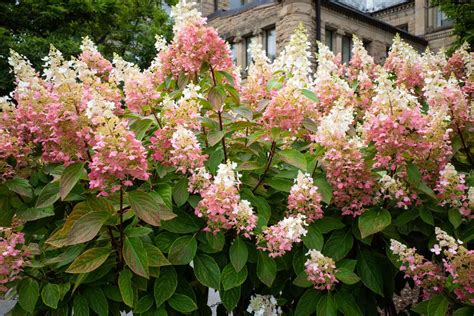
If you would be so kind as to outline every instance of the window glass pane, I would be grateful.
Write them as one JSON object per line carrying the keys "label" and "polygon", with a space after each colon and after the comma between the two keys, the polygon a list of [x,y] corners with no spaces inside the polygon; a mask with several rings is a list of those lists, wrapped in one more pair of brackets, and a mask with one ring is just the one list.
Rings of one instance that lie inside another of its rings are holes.
{"label": "window glass pane", "polygon": [[352,43],[351,36],[343,36],[342,39],[342,61],[343,63],[347,63],[350,61],[351,55]]}
{"label": "window glass pane", "polygon": [[249,48],[252,41],[253,39],[254,41],[255,36],[249,36],[245,38],[245,42],[246,56],[245,65],[245,69],[247,69],[247,68],[251,63],[252,58],[250,52]]}
{"label": "window glass pane", "polygon": [[325,30],[325,43],[328,48],[332,51],[333,51],[333,38],[334,32],[332,30],[326,29]]}
{"label": "window glass pane", "polygon": [[230,46],[232,60],[235,65],[237,65],[237,44],[233,43],[231,43]]}
{"label": "window glass pane", "polygon": [[266,31],[266,54],[268,58],[272,61],[276,58],[276,32],[274,28]]}
{"label": "window glass pane", "polygon": [[240,7],[242,5],[242,1],[240,0],[230,0],[230,9],[232,9]]}

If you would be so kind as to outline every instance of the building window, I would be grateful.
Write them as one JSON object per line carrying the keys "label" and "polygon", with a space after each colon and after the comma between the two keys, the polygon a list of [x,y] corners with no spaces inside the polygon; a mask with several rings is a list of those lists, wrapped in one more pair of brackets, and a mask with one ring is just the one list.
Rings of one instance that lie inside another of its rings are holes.
{"label": "building window", "polygon": [[344,35],[343,37],[342,35],[342,61],[343,63],[347,63],[349,62],[351,58],[352,48],[352,36],[348,35]]}
{"label": "building window", "polygon": [[230,0],[230,9],[233,9],[238,8],[247,4],[251,2],[251,0]]}
{"label": "building window", "polygon": [[214,11],[217,11],[218,9],[218,0],[214,0],[213,5],[214,3]]}
{"label": "building window", "polygon": [[230,43],[230,48],[232,60],[235,66],[236,64],[237,66],[237,44],[235,43]]}
{"label": "building window", "polygon": [[267,29],[265,33],[265,45],[266,55],[272,62],[276,57],[276,32],[275,28],[270,28],[272,29]]}
{"label": "building window", "polygon": [[246,70],[251,63],[252,62],[252,58],[250,50],[250,46],[251,42],[255,39],[255,36],[249,36],[245,37],[245,45],[246,55],[244,69]]}
{"label": "building window", "polygon": [[406,32],[408,32],[408,24],[406,23],[404,24],[402,24],[395,27]]}
{"label": "building window", "polygon": [[452,20],[451,20],[447,17],[445,13],[440,10],[439,7],[436,7],[435,12],[436,12],[435,19],[435,25],[437,28],[449,26],[453,25]]}
{"label": "building window", "polygon": [[333,51],[334,33],[334,31],[329,29],[325,29],[325,43],[328,48],[332,51]]}

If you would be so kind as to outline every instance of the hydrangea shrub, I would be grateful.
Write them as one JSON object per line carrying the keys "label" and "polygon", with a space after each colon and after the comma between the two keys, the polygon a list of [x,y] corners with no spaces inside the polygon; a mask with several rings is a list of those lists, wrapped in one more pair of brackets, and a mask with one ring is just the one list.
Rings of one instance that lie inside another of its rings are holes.
{"label": "hydrangea shrub", "polygon": [[156,41],[157,55],[150,68],[143,70],[117,56],[107,61],[88,38],[84,39],[80,56],[67,60],[52,46],[42,73],[37,72],[24,57],[12,51],[9,61],[17,81],[12,96],[1,98],[0,143],[0,223],[0,290],[6,298],[17,299],[12,315],[116,315],[124,311],[139,315],[211,314],[208,298],[211,288],[221,296],[216,310],[240,315],[394,315],[401,313],[432,315],[472,315],[474,302],[474,251],[469,249],[474,239],[473,213],[474,195],[473,125],[474,63],[466,45],[449,57],[442,53],[419,53],[396,37],[385,64],[377,65],[355,37],[351,62],[346,65],[326,47],[318,42],[317,69],[311,65],[310,43],[303,27],[299,27],[273,64],[256,42],[249,47],[254,60],[243,81],[233,63],[228,46],[190,3],[181,0],[172,11],[175,21],[173,42]]}

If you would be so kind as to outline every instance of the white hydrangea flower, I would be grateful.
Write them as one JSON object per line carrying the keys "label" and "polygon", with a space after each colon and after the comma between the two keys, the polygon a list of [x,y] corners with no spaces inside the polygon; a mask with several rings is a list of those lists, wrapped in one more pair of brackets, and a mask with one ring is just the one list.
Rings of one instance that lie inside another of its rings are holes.
{"label": "white hydrangea flower", "polygon": [[197,138],[195,134],[190,130],[180,125],[178,125],[176,130],[173,134],[171,140],[171,142],[173,149],[187,149],[191,150],[192,149],[199,148],[199,143]]}
{"label": "white hydrangea flower", "polygon": [[277,304],[276,298],[271,295],[263,295],[257,294],[251,297],[249,305],[247,309],[247,312],[252,314],[256,316],[277,316],[282,314],[281,308]]}
{"label": "white hydrangea flower", "polygon": [[214,179],[214,184],[223,186],[226,188],[240,185],[240,175],[239,173],[234,171],[236,169],[237,165],[235,162],[231,162],[229,159],[226,164],[220,164],[218,167],[217,173]]}
{"label": "white hydrangea flower", "polygon": [[171,16],[174,20],[175,23],[172,30],[176,33],[176,32],[189,25],[196,24],[204,24],[206,20],[202,17],[200,12],[196,8],[196,3],[192,1],[180,0],[176,5],[171,8]]}
{"label": "white hydrangea flower", "polygon": [[300,214],[296,214],[298,215],[286,217],[277,224],[282,227],[286,233],[286,238],[290,240],[297,240],[301,238],[301,236],[306,236],[307,232],[306,228],[308,225],[305,220],[307,216]]}
{"label": "white hydrangea flower", "polygon": [[319,126],[317,132],[317,137],[320,139],[338,139],[346,137],[346,133],[350,130],[352,123],[354,119],[353,110],[351,107],[344,107],[342,102],[337,102],[335,106],[331,110],[329,114],[322,118]]}
{"label": "white hydrangea flower", "polygon": [[84,36],[86,37],[83,37],[82,42],[80,46],[81,51],[89,51],[94,53],[98,52],[97,46],[94,43],[88,36]]}
{"label": "white hydrangea flower", "polygon": [[239,218],[247,218],[253,215],[254,214],[253,209],[249,201],[242,199],[236,207],[234,208],[233,213],[238,215]]}
{"label": "white hydrangea flower", "polygon": [[92,99],[87,102],[85,114],[94,124],[98,124],[102,123],[108,119],[115,117],[114,111],[115,111],[115,102],[105,100],[103,97],[96,93],[94,93]]}
{"label": "white hydrangea flower", "polygon": [[[457,240],[438,227],[435,227],[435,230],[436,238],[439,244],[439,248],[443,249],[444,251],[446,255],[450,254],[453,255],[457,253],[458,248],[461,243],[462,245],[462,241],[458,240]],[[446,247],[448,249],[444,250]]]}

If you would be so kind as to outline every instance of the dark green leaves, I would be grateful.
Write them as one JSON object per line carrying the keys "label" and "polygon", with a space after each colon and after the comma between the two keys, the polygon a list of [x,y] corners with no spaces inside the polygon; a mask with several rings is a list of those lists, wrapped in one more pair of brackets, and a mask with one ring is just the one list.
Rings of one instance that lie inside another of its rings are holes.
{"label": "dark green leaves", "polygon": [[316,314],[319,316],[336,316],[337,314],[337,306],[331,293],[332,292],[328,292],[324,294],[323,294],[321,298],[319,299],[316,310]]}
{"label": "dark green leaves", "polygon": [[447,297],[439,295],[432,298],[429,302],[427,312],[427,316],[443,316],[447,315],[448,308],[449,304],[449,301]]}
{"label": "dark green leaves", "polygon": [[15,178],[7,180],[5,184],[8,188],[10,190],[22,196],[31,198],[33,195],[33,191],[31,186],[28,181],[28,180],[16,177]]}
{"label": "dark green leaves", "polygon": [[197,309],[197,306],[195,302],[189,297],[185,295],[176,293],[168,300],[168,302],[172,308],[179,312],[184,313],[189,313]]}
{"label": "dark green leaves", "polygon": [[180,207],[185,204],[189,197],[188,186],[188,182],[187,178],[184,178],[179,181],[176,184],[173,189],[173,198],[177,206]]}
{"label": "dark green leaves", "polygon": [[238,236],[237,237],[230,248],[229,254],[230,260],[234,268],[237,272],[241,270],[245,265],[247,261],[248,255],[248,251],[247,247],[245,243],[241,238],[242,237]]}
{"label": "dark green leaves", "polygon": [[287,149],[283,150],[278,153],[279,158],[288,164],[294,166],[299,169],[303,171],[307,171],[307,163],[305,157],[302,153],[295,149]]}
{"label": "dark green leaves", "polygon": [[247,278],[248,272],[247,273],[247,268],[246,266],[238,272],[236,271],[232,265],[233,264],[227,264],[224,268],[222,272],[222,277],[221,277],[224,290],[228,290],[232,288],[237,287],[244,283]]}
{"label": "dark green leaves", "polygon": [[86,251],[75,259],[65,272],[72,273],[87,273],[93,271],[102,265],[110,255],[111,249],[108,247],[103,247],[97,248],[90,249]]}
{"label": "dark green leaves", "polygon": [[267,256],[265,253],[259,253],[257,264],[257,275],[260,280],[268,287],[271,287],[276,276],[277,268],[275,261]]}
{"label": "dark green leaves", "polygon": [[124,303],[129,306],[133,308],[134,294],[132,283],[132,276],[133,276],[130,270],[126,269],[125,269],[119,273],[118,283],[121,295]]}
{"label": "dark green leaves", "polygon": [[381,231],[391,224],[391,216],[389,211],[385,209],[377,208],[371,208],[365,212],[360,216],[358,220],[358,224],[362,239]]}
{"label": "dark green leaves", "polygon": [[18,292],[19,296],[18,300],[20,305],[24,310],[28,312],[33,313],[35,308],[36,303],[39,297],[39,284],[35,279],[27,278],[22,280],[19,286]]}
{"label": "dark green leaves", "polygon": [[210,146],[214,146],[215,145],[221,141],[225,134],[223,131],[217,130],[211,130],[213,131],[209,132],[207,136],[208,142]]}
{"label": "dark green leaves", "polygon": [[383,289],[383,281],[382,270],[378,264],[377,259],[374,254],[368,251],[363,250],[358,254],[357,259],[357,270],[360,277],[364,285],[379,295],[384,296]]}
{"label": "dark green leaves", "polygon": [[58,305],[58,303],[60,299],[60,288],[57,284],[49,283],[42,288],[41,295],[43,301],[45,305],[54,309],[56,309]]}
{"label": "dark green leaves", "polygon": [[322,234],[317,227],[313,224],[308,227],[306,236],[303,236],[302,239],[305,246],[309,249],[314,249],[321,250],[323,246],[324,242],[324,239]]}
{"label": "dark green leaves", "polygon": [[92,212],[84,215],[74,222],[69,233],[66,241],[66,245],[73,245],[83,243],[92,240],[96,236],[103,225],[111,216],[110,212],[103,211],[98,212]]}
{"label": "dark green leaves", "polygon": [[42,208],[47,207],[52,205],[58,200],[60,196],[59,191],[59,182],[51,182],[46,185],[41,191],[36,202],[36,208]]}
{"label": "dark green leaves", "polygon": [[86,173],[84,169],[84,163],[77,163],[69,166],[65,168],[61,177],[60,182],[60,187],[59,191],[61,199],[64,200],[77,183],[82,177],[86,176]]}
{"label": "dark green leaves", "polygon": [[160,209],[165,206],[159,204],[149,193],[141,191],[132,191],[127,193],[128,200],[132,209],[133,209],[138,217],[145,222],[151,225],[156,226],[160,226]]}
{"label": "dark green leaves", "polygon": [[344,229],[337,231],[333,232],[331,236],[328,240],[324,246],[323,251],[324,254],[332,258],[336,261],[343,259],[349,252],[352,248],[353,244],[353,238],[350,229]]}
{"label": "dark green leaves", "polygon": [[360,279],[355,273],[350,270],[346,268],[338,268],[337,271],[335,275],[337,279],[343,282],[343,283],[351,285],[356,283],[360,281]]}
{"label": "dark green leaves", "polygon": [[159,306],[169,299],[175,292],[178,283],[177,279],[177,275],[174,267],[163,267],[160,272],[160,276],[155,280],[154,287],[154,294],[156,305]]}
{"label": "dark green leaves", "polygon": [[169,250],[168,260],[175,265],[182,265],[189,264],[193,259],[196,253],[197,249],[197,243],[195,237],[190,235],[186,236],[183,236],[175,240],[171,246]]}
{"label": "dark green leaves", "polygon": [[203,254],[198,254],[194,259],[194,272],[196,276],[200,283],[204,285],[215,289],[219,289],[221,276],[220,275],[220,271],[219,267],[213,258],[207,255]]}
{"label": "dark green leaves", "polygon": [[240,299],[241,293],[241,288],[239,287],[235,287],[225,291],[227,290],[221,291],[219,292],[222,302],[227,311],[233,311],[237,305]]}
{"label": "dark green leaves", "polygon": [[295,315],[307,316],[310,315],[316,311],[317,303],[321,292],[317,292],[312,288],[311,288],[307,290],[306,291],[300,298],[297,305]]}
{"label": "dark green leaves", "polygon": [[141,240],[137,238],[130,238],[126,237],[124,241],[123,251],[123,255],[125,262],[130,268],[133,272],[143,277],[148,278],[149,276],[149,263],[146,249],[145,249]]}

